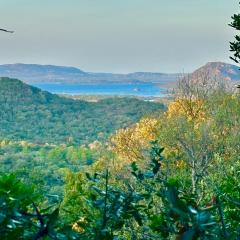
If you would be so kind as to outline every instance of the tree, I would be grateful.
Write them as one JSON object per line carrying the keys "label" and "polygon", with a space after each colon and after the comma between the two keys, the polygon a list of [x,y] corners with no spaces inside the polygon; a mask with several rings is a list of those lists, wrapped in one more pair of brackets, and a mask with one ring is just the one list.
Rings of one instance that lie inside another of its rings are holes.
{"label": "tree", "polygon": [[158,120],[155,118],[142,118],[138,123],[131,127],[125,129],[121,129],[117,131],[115,135],[111,139],[111,148],[113,152],[117,154],[119,158],[118,162],[115,162],[115,168],[117,167],[119,169],[125,165],[133,162],[134,161],[141,161],[145,162],[146,158],[146,150],[150,147],[150,142],[155,140],[157,136],[157,128]]}
{"label": "tree", "polygon": [[[235,37],[235,41],[231,42],[230,43],[230,51],[233,52],[233,56],[230,57],[231,59],[237,63],[240,63],[240,37],[238,34]],[[229,25],[238,31],[240,30],[240,14],[234,14],[232,17],[232,21]]]}

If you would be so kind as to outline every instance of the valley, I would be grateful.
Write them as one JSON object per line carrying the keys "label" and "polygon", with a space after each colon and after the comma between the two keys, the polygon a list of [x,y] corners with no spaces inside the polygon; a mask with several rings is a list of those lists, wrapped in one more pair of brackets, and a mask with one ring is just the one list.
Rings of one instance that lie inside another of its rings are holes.
{"label": "valley", "polygon": [[234,10],[240,3],[232,0],[192,1],[133,1],[36,1],[22,0],[21,4],[16,1],[6,1],[0,4],[1,16],[0,36],[1,40],[0,79],[0,240],[6,240],[240,240],[240,43],[240,13]]}

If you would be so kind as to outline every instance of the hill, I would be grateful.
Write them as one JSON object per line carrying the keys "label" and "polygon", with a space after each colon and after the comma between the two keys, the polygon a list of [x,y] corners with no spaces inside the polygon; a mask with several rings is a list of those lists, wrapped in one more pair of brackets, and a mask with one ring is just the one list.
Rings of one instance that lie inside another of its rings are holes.
{"label": "hill", "polygon": [[[124,74],[102,73],[98,73],[86,72],[74,67],[57,66],[53,65],[24,64],[19,63],[20,64],[10,64],[0,65],[0,77],[7,77],[20,79],[25,82],[29,84],[49,83],[74,84],[118,84],[125,83],[123,84],[146,83],[144,82],[158,84],[162,87],[171,87],[175,84],[178,79],[183,74],[175,73],[171,74],[165,73],[139,72]],[[237,70],[240,68],[234,65],[220,62],[210,62],[191,73],[192,76],[196,76],[203,73],[210,75],[212,77],[219,77],[233,81],[239,81],[240,79],[239,71]]]}
{"label": "hill", "polygon": [[101,100],[95,103],[64,98],[28,85],[16,79],[4,78],[0,78],[0,139],[23,140],[27,140],[39,143],[65,143],[69,141],[73,143],[80,144],[89,143],[97,139],[105,139],[116,130],[130,125],[136,122],[146,114],[151,114],[164,108],[164,104],[148,102],[132,98],[113,98]]}
{"label": "hill", "polygon": [[240,81],[240,74],[239,67],[234,65],[221,62],[210,62],[205,65],[201,67],[192,73],[191,76],[194,78],[196,78],[202,75],[203,74],[208,75],[208,77],[215,78],[220,78],[224,80],[231,81],[233,82]]}
{"label": "hill", "polygon": [[175,82],[179,74],[152,73],[145,72],[141,72],[126,74],[100,73],[95,73],[85,72],[77,68],[49,65],[27,64],[6,64],[4,65],[0,65],[0,76],[20,79],[27,83],[31,84],[44,83],[52,83],[75,84],[87,84],[91,83],[95,84],[108,83],[130,83],[128,84],[139,82],[151,82],[164,84],[168,83]]}

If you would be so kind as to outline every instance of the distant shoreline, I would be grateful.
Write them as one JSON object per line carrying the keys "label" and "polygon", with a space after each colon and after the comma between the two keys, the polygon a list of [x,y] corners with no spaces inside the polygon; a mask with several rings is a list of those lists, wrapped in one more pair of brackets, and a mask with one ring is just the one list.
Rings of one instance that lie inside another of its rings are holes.
{"label": "distant shoreline", "polygon": [[56,94],[62,97],[68,98],[76,100],[80,100],[90,102],[98,102],[106,99],[113,98],[134,98],[145,101],[151,102],[155,102],[167,104],[172,100],[172,97],[169,95],[170,96],[154,97],[134,96],[132,95],[95,95],[78,95],[60,94]]}

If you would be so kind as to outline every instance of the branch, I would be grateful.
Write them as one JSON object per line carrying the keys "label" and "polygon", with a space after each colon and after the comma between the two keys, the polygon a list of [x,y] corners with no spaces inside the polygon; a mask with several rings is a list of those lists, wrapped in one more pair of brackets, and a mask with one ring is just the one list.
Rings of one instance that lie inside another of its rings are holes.
{"label": "branch", "polygon": [[3,31],[9,33],[14,33],[14,31],[10,31],[5,29],[1,29],[0,27],[0,31]]}
{"label": "branch", "polygon": [[220,222],[221,220],[223,234],[225,239],[228,239],[228,234],[226,229],[226,225],[224,219],[224,214],[221,204],[219,197],[218,195],[216,198],[216,203],[217,207],[220,217]]}
{"label": "branch", "polygon": [[104,207],[103,220],[102,227],[105,228],[107,223],[108,218],[107,215],[107,207],[108,191],[108,187],[109,175],[109,171],[107,168],[106,172],[105,181],[105,194],[104,203]]}

